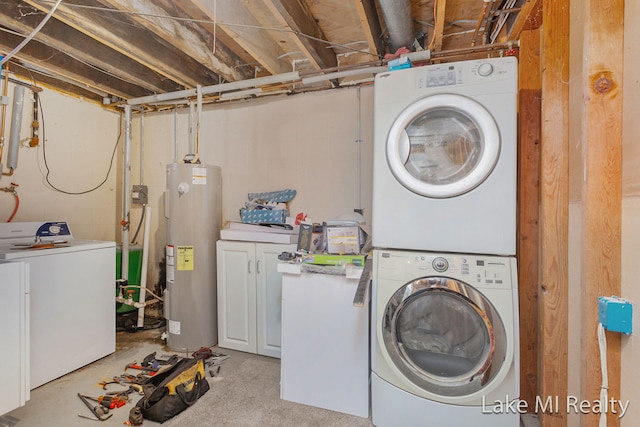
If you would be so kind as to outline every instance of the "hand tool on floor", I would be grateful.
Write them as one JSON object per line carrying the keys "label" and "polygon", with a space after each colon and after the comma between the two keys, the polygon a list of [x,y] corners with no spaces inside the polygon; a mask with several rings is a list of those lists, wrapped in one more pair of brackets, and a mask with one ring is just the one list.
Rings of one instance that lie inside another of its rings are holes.
{"label": "hand tool on floor", "polygon": [[128,395],[135,392],[139,394],[140,395],[144,395],[144,392],[142,386],[138,384],[129,384],[129,386],[126,390],[112,391],[105,393],[109,396],[119,396],[124,398],[125,396],[128,400]]}
{"label": "hand tool on floor", "polygon": [[111,410],[124,406],[127,402],[128,398],[124,396],[114,395],[102,395],[96,398],[90,396],[82,395],[83,398],[99,403],[102,406]]}
{"label": "hand tool on floor", "polygon": [[99,405],[94,406],[82,395],[78,392],[78,396],[82,401],[90,410],[95,417],[96,418],[92,418],[81,414],[78,414],[79,417],[84,418],[101,421],[105,421],[113,415],[109,413],[109,408]]}
{"label": "hand tool on floor", "polygon": [[134,362],[126,365],[125,370],[124,368],[125,371],[129,369],[134,369],[142,371],[142,373],[152,376],[156,374],[158,369],[155,369],[151,367],[145,367],[141,365]]}

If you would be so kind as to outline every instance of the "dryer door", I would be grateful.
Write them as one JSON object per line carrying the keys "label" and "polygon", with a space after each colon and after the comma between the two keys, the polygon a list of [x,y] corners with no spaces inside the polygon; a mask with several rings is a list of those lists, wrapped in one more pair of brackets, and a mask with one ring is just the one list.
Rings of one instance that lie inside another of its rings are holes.
{"label": "dryer door", "polygon": [[470,285],[445,277],[427,277],[407,283],[395,292],[387,304],[383,317],[382,334],[385,347],[393,363],[407,379],[423,389],[440,396],[447,397],[465,396],[486,388],[511,362],[506,360],[506,335],[503,323],[495,308],[487,298]]}
{"label": "dryer door", "polygon": [[401,184],[411,191],[426,197],[435,198],[449,198],[463,194],[477,187],[490,175],[498,160],[500,152],[500,134],[495,121],[486,108],[471,98],[454,94],[437,94],[420,99],[402,111],[390,129],[387,141],[386,152],[388,164],[392,173]]}

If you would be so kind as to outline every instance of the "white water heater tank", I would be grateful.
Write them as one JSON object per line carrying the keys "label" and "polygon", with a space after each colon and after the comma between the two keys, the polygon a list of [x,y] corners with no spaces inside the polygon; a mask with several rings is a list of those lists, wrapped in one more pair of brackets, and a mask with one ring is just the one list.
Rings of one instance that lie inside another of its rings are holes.
{"label": "white water heater tank", "polygon": [[209,347],[217,344],[217,302],[216,243],[220,236],[221,222],[221,169],[217,166],[183,163],[172,163],[167,166],[167,189],[165,193],[165,214],[167,218],[166,273],[167,284],[164,295],[164,314],[167,321],[167,347],[176,351],[193,352],[202,347]]}

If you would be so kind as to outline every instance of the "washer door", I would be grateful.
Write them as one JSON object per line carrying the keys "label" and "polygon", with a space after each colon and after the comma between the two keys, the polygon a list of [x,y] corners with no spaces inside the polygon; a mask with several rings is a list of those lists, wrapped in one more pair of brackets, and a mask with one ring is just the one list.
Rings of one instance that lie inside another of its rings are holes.
{"label": "washer door", "polygon": [[493,117],[482,105],[470,98],[454,94],[438,94],[420,99],[405,109],[398,117],[391,128],[388,136],[386,150],[387,159],[391,172],[400,183],[411,191],[429,198],[449,198],[463,194],[477,187],[490,175],[498,160],[500,152],[500,133]]}
{"label": "washer door", "polygon": [[440,396],[449,397],[469,395],[485,388],[496,376],[506,362],[506,335],[504,326],[497,311],[484,295],[471,286],[459,281],[444,277],[427,277],[407,283],[395,292],[387,304],[382,321],[382,333],[384,345],[394,365],[412,382],[423,389]]}

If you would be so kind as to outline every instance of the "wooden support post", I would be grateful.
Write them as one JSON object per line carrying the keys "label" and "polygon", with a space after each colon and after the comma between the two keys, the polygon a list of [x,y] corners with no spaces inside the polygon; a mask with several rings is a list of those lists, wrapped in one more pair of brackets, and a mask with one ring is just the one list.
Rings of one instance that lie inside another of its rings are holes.
{"label": "wooden support post", "polygon": [[540,218],[540,286],[539,293],[540,303],[539,380],[538,394],[542,399],[558,397],[559,407],[546,408],[545,412],[539,414],[542,426],[566,427],[567,423],[566,398],[568,387],[568,197],[569,170],[568,139],[569,60],[569,0],[543,0],[542,49],[542,112]]}
{"label": "wooden support post", "polygon": [[[624,0],[586,0],[581,3],[584,20],[583,26],[582,85],[583,108],[581,134],[583,170],[582,201],[582,238],[581,267],[582,287],[581,344],[582,350],[581,399],[592,403],[599,401],[601,382],[600,356],[597,335],[598,313],[598,296],[620,295],[621,285],[622,138],[622,90],[624,19]],[[607,333],[608,393],[610,399],[620,399],[620,334]],[[589,410],[581,418],[582,426],[598,426],[599,414]],[[620,426],[619,414],[613,414],[609,405],[608,427]]]}
{"label": "wooden support post", "polygon": [[528,403],[528,408],[535,408],[538,383],[537,379],[538,371],[538,288],[539,202],[541,113],[540,29],[524,31],[520,36],[519,75],[519,103],[518,208],[518,276],[520,323],[520,398]]}

